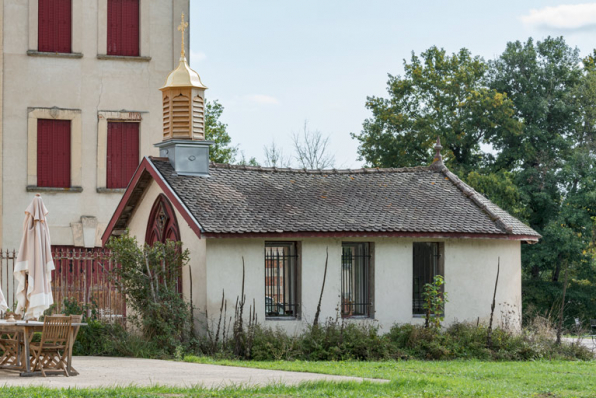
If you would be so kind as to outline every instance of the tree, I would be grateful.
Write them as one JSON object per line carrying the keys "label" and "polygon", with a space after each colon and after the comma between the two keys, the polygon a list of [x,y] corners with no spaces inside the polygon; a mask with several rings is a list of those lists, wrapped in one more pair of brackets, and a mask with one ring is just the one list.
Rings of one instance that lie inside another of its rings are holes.
{"label": "tree", "polygon": [[244,152],[245,151],[240,151],[241,156],[240,161],[236,164],[241,165],[252,166],[256,167],[260,166],[255,157],[251,157],[250,159],[246,159]]}
{"label": "tree", "polygon": [[367,97],[366,107],[374,114],[364,121],[362,133],[351,136],[360,142],[359,151],[360,159],[365,159],[368,165],[378,167],[409,167],[430,164],[434,155],[433,147],[438,135],[444,146],[444,158],[448,166],[463,175],[486,165],[492,158],[481,150],[481,143],[497,144],[501,137],[516,136],[521,130],[521,124],[512,117],[514,113],[513,104],[505,94],[486,86],[488,66],[480,57],[473,57],[467,49],[462,49],[449,57],[443,49],[432,47],[418,56],[413,53],[409,63],[404,60],[404,77],[389,75],[388,88],[389,98]]}
{"label": "tree", "polygon": [[[528,208],[529,225],[544,235],[539,244],[524,248],[524,262],[533,278],[539,278],[542,271],[560,269],[560,258],[553,262],[551,253],[552,249],[563,250],[565,245],[571,243],[567,238],[571,236],[558,229],[557,225],[565,224],[559,220],[561,205],[564,200],[564,174],[560,172],[572,155],[577,129],[577,109],[573,94],[581,80],[580,60],[577,49],[570,48],[562,38],[549,38],[535,43],[531,38],[526,43],[510,42],[501,56],[491,63],[490,85],[494,90],[506,93],[515,106],[515,118],[523,123],[523,134],[503,136],[499,139],[496,146],[499,151],[495,163],[499,167],[513,172],[515,184],[520,189],[523,205]],[[558,276],[558,271],[553,274]]]}
{"label": "tree", "polygon": [[265,163],[264,161],[265,167],[269,167],[286,168],[291,167],[291,159],[283,154],[283,149],[277,146],[273,140],[270,146],[264,146]]}
{"label": "tree", "polygon": [[318,130],[311,130],[308,126],[308,122],[305,120],[302,132],[293,134],[293,142],[296,153],[296,159],[302,168],[311,169],[323,169],[333,167],[334,163],[334,156],[329,153],[329,137],[323,137],[322,133]]}
{"label": "tree", "polygon": [[217,163],[234,163],[238,149],[231,145],[231,138],[227,131],[227,125],[220,121],[224,108],[217,100],[212,101],[207,101],[205,109],[205,139],[214,142],[210,149],[210,161]]}

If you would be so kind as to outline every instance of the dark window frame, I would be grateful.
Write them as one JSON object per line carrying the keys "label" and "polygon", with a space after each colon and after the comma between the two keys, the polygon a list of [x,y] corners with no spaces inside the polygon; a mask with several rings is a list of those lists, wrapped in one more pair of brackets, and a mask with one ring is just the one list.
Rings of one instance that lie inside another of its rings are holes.
{"label": "dark window frame", "polygon": [[374,310],[373,304],[374,292],[374,276],[373,253],[373,247],[372,243],[366,242],[342,242],[341,273],[341,293],[340,297],[341,301],[341,314],[342,318],[373,318]]}
{"label": "dark window frame", "polygon": [[264,254],[265,294],[265,318],[270,320],[289,319],[293,320],[300,318],[300,285],[299,281],[300,275],[299,248],[299,242],[289,241],[267,241],[265,244]]}
{"label": "dark window frame", "polygon": [[[444,242],[413,242],[412,285],[412,312],[414,316],[425,316],[425,311],[423,307],[424,302],[422,294],[424,285],[433,281],[434,277],[437,275],[445,276],[444,261]],[[442,289],[444,292],[444,284]]]}

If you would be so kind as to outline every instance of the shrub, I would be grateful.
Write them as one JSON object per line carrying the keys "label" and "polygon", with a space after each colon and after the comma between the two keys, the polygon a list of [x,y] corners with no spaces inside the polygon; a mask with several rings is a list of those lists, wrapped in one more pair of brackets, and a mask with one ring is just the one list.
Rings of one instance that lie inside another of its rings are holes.
{"label": "shrub", "polygon": [[317,361],[411,359],[432,360],[470,359],[493,360],[577,359],[582,360],[594,359],[594,355],[587,348],[577,344],[556,345],[551,326],[546,319],[537,319],[532,327],[526,328],[521,334],[498,328],[493,329],[493,343],[490,349],[486,345],[487,326],[465,323],[456,323],[445,329],[425,328],[424,326],[407,324],[393,326],[386,334],[381,334],[377,326],[369,323],[360,324],[347,321],[330,319],[324,324],[317,326],[308,326],[303,333],[292,337],[280,329],[273,329],[257,325],[254,334],[251,354],[238,356],[230,349],[222,348],[233,345],[220,340],[217,353],[201,351],[197,354],[248,360],[298,360]]}
{"label": "shrub", "polygon": [[159,347],[169,355],[173,355],[179,346],[190,347],[194,339],[191,312],[191,308],[179,292],[179,278],[183,267],[187,265],[189,257],[188,250],[182,250],[181,242],[168,241],[164,244],[157,242],[150,246],[146,244],[140,248],[135,238],[126,234],[116,238],[111,238],[107,246],[112,252],[111,259],[120,266],[114,268],[112,280],[118,288],[126,294],[128,305],[132,308],[134,316],[129,316],[128,320],[141,332],[146,341]]}
{"label": "shrub", "polygon": [[[524,326],[533,321],[536,315],[546,316],[553,312],[554,308],[559,308],[561,301],[563,286],[563,282],[556,282],[536,280],[527,280],[522,282],[522,303],[524,311]],[[596,315],[596,284],[585,280],[570,280],[567,290],[566,295],[565,313],[564,324],[567,329],[572,329],[576,317],[585,325],[589,326],[590,319],[594,319]]]}

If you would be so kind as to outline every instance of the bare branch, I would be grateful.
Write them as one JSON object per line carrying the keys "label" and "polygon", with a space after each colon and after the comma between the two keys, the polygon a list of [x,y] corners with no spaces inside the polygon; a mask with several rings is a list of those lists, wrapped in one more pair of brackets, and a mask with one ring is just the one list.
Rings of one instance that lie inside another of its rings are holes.
{"label": "bare branch", "polygon": [[265,156],[265,160],[264,163],[266,167],[270,167],[285,168],[291,167],[291,159],[283,154],[283,149],[277,146],[273,140],[271,144],[272,145],[263,147]]}
{"label": "bare branch", "polygon": [[322,133],[318,130],[311,130],[308,126],[308,122],[305,120],[302,132],[298,133],[294,133],[292,137],[296,154],[296,159],[299,163],[301,167],[309,169],[321,169],[333,167],[335,160],[333,155],[329,154],[329,137],[323,137]]}

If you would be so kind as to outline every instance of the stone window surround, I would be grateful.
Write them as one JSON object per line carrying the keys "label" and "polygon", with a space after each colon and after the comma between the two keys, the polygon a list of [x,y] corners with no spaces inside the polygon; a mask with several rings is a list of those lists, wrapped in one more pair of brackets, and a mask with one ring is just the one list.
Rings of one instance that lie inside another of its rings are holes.
{"label": "stone window surround", "polygon": [[69,58],[82,58],[83,24],[83,9],[85,1],[72,1],[72,16],[71,27],[72,31],[71,35],[72,39],[71,48],[71,53],[47,53],[38,51],[38,0],[29,0],[29,16],[28,21],[29,29],[28,45],[29,49],[27,53],[29,55],[36,55],[53,56]]}
{"label": "stone window surround", "polygon": [[[119,111],[98,111],[98,136],[97,149],[97,193],[121,193],[125,191],[125,188],[119,189],[111,189],[106,187],[107,183],[107,146],[108,122],[112,121],[121,122],[131,122],[142,123],[142,114],[148,112],[130,111],[123,110]],[[140,148],[142,133],[141,124],[139,127],[139,148]],[[142,158],[140,153],[139,163]]]}
{"label": "stone window surround", "polygon": [[97,24],[97,58],[101,60],[118,60],[151,61],[150,50],[150,1],[144,0],[140,0],[139,33],[139,50],[140,56],[127,56],[107,55],[107,36],[108,0],[97,0],[98,19]]}
{"label": "stone window surround", "polygon": [[[27,168],[27,191],[49,191],[82,192],[82,118],[80,109],[46,108],[42,108],[28,107],[28,145]],[[71,183],[69,188],[37,187],[37,133],[38,119],[71,120]]]}

